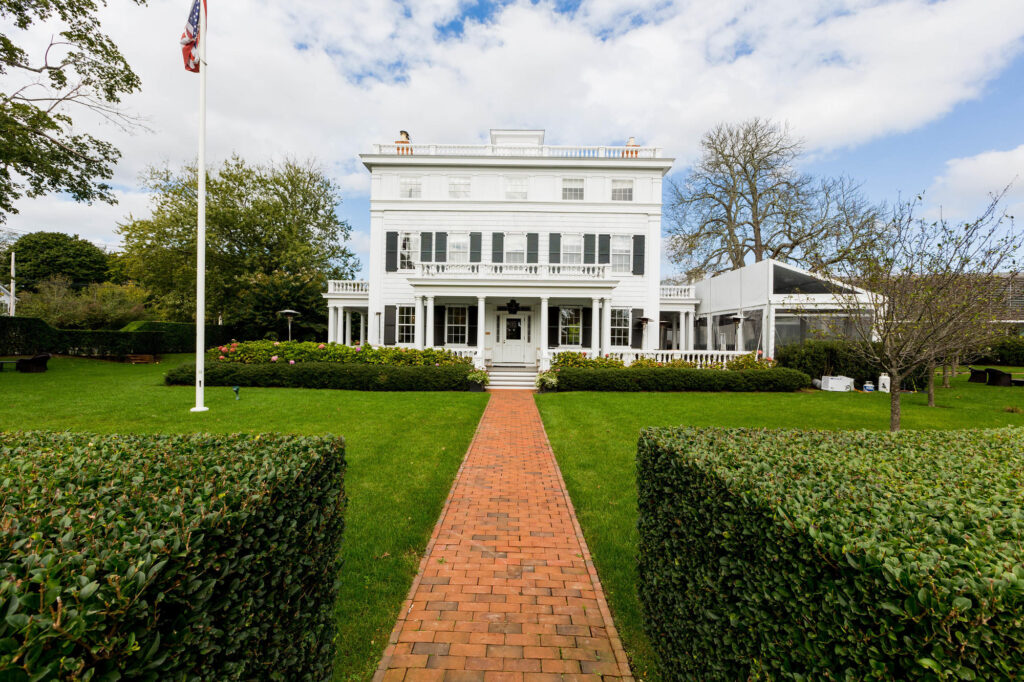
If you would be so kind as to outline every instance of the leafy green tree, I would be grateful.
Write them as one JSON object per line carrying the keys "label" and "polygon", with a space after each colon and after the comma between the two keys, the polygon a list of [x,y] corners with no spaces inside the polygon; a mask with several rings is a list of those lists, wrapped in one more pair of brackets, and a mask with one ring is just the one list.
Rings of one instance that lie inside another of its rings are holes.
{"label": "leafy green tree", "polygon": [[[116,202],[108,182],[120,153],[110,143],[74,130],[72,112],[90,112],[125,128],[136,123],[118,108],[121,96],[137,91],[141,83],[115,45],[100,29],[97,10],[106,0],[0,0],[0,14],[5,32],[0,34],[0,147],[0,225],[8,214],[16,213],[15,202],[23,196],[35,197],[51,192],[64,192],[78,201]],[[46,49],[30,55],[27,33],[36,23],[58,28]],[[131,0],[142,5],[146,0]]]}
{"label": "leafy green tree", "polygon": [[233,305],[232,315],[224,321],[234,325],[240,338],[252,339],[263,338],[270,330],[280,339],[287,339],[287,320],[277,313],[288,308],[301,314],[292,322],[292,338],[298,340],[316,340],[326,337],[327,309],[322,295],[326,287],[327,277],[320,271],[308,269],[295,273],[290,273],[279,270],[269,274],[259,273],[242,277],[239,296]]}
{"label": "leafy green tree", "polygon": [[73,289],[80,289],[90,284],[106,281],[108,268],[108,255],[105,251],[88,241],[65,233],[40,231],[21,236],[3,253],[2,262],[9,263],[12,250],[16,255],[17,287],[32,289],[45,280],[54,277],[66,277]]}
{"label": "leafy green tree", "polygon": [[55,276],[40,282],[36,291],[22,293],[18,308],[19,316],[37,317],[58,328],[75,329],[119,329],[129,322],[150,318],[145,304],[148,296],[147,291],[132,283],[120,285],[109,282],[93,283],[76,290],[65,276]]}
{"label": "leafy green tree", "polygon": [[[352,228],[338,217],[336,210],[341,201],[340,188],[314,163],[289,161],[268,165],[252,165],[235,155],[207,177],[207,320],[243,321],[236,311],[240,297],[247,294],[247,278],[279,272],[294,275],[312,270],[329,279],[352,278],[359,262],[345,245]],[[193,322],[195,313],[197,178],[195,165],[174,171],[169,168],[150,168],[143,180],[154,196],[150,218],[130,219],[117,229],[123,240],[124,271],[128,277],[139,282],[157,298],[165,319]]]}

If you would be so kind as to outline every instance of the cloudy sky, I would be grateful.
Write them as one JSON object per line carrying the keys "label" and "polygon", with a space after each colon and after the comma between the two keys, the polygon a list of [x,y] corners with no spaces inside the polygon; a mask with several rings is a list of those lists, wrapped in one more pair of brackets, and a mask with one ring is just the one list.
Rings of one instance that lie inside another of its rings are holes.
{"label": "cloudy sky", "polygon": [[[875,200],[888,200],[925,191],[931,208],[952,216],[971,216],[992,192],[1019,177],[1009,196],[1009,210],[1024,218],[1024,0],[509,0],[364,0],[209,0],[208,156],[216,163],[234,151],[251,160],[315,157],[341,185],[346,200],[338,212],[353,225],[355,251],[365,254],[368,243],[368,176],[356,157],[373,143],[393,141],[399,128],[409,130],[416,142],[472,142],[485,140],[489,128],[544,128],[552,144],[622,144],[629,135],[678,159],[672,174],[682,174],[698,152],[700,135],[715,123],[759,116],[785,121],[806,143],[808,172],[853,175]],[[23,201],[7,226],[19,231],[60,230],[116,246],[115,225],[129,215],[146,216],[148,198],[138,187],[138,175],[148,164],[184,164],[196,155],[198,76],[184,71],[178,42],[191,0],[151,0],[142,8],[123,0],[109,0],[101,21],[143,80],[143,89],[125,101],[126,108],[145,119],[146,129],[128,133],[81,116],[81,128],[115,141],[124,154],[115,176],[120,204],[85,206],[57,197]],[[53,29],[43,27],[31,36],[41,46]]]}

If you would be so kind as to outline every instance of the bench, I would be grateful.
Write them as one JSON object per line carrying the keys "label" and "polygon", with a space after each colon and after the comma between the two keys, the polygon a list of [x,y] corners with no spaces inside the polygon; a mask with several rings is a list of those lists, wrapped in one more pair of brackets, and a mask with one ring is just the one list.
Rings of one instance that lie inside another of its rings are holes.
{"label": "bench", "polygon": [[15,368],[20,372],[25,373],[44,373],[47,369],[47,362],[52,356],[48,353],[41,353],[29,358],[23,358],[16,360]]}
{"label": "bench", "polygon": [[1009,387],[1013,385],[1011,374],[1000,370],[990,368],[986,370],[987,374],[987,384],[991,386],[998,386]]}
{"label": "bench", "polygon": [[968,380],[969,383],[987,383],[987,375],[986,370],[981,370],[968,367],[970,373],[970,377]]}
{"label": "bench", "polygon": [[0,372],[2,372],[4,368],[5,365],[15,365],[16,367],[17,360],[0,360]]}
{"label": "bench", "polygon": [[131,364],[153,364],[155,361],[155,356],[150,354],[128,354],[126,357],[126,361]]}

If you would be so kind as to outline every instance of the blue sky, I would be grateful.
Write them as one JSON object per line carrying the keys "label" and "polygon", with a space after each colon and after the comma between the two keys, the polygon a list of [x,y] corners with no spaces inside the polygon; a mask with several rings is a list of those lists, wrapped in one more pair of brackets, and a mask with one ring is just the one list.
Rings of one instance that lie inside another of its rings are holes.
{"label": "blue sky", "polygon": [[[235,152],[252,161],[314,157],[341,186],[346,200],[338,212],[354,226],[353,249],[365,256],[368,240],[368,176],[357,155],[407,129],[418,142],[471,142],[485,139],[489,128],[537,127],[546,129],[549,142],[565,144],[618,144],[632,135],[678,159],[672,175],[678,177],[698,154],[701,134],[717,123],[759,116],[786,122],[807,144],[806,172],[826,175],[847,174],[861,181],[870,197],[881,202],[927,190],[929,210],[966,218],[995,190],[1021,175],[1006,202],[1024,216],[1024,5],[1021,0],[598,0],[378,0],[374,2],[315,0],[251,0],[210,7],[208,155],[216,163]],[[114,5],[102,11],[102,23],[143,79],[143,91],[125,100],[126,109],[144,118],[147,128],[126,132],[79,115],[78,127],[113,141],[124,153],[115,175],[120,204],[87,206],[52,196],[23,201],[8,226],[21,231],[45,229],[73,232],[116,248],[116,223],[148,212],[150,199],[137,180],[147,165],[183,165],[196,157],[196,77],[183,71],[177,41],[188,8],[186,0],[152,0],[144,7]],[[53,27],[43,27],[30,38],[43,50]]]}

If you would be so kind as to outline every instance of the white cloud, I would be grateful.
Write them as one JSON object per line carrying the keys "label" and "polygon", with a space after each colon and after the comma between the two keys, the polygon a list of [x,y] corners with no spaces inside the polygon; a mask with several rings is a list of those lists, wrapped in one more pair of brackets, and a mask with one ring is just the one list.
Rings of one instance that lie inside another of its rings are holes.
{"label": "white cloud", "polygon": [[970,157],[947,160],[944,173],[936,178],[926,195],[928,205],[932,207],[932,213],[937,213],[940,209],[943,215],[952,219],[970,219],[977,216],[986,206],[991,196],[1000,192],[1009,185],[1004,201],[1006,211],[1016,218],[1017,225],[1024,222],[1024,144],[1013,149],[989,151]]}
{"label": "white cloud", "polygon": [[[585,0],[571,15],[557,13],[551,0],[515,0],[484,21],[466,20],[461,35],[441,39],[437,27],[457,18],[467,0],[344,2],[254,0],[210,5],[208,155],[217,161],[235,151],[254,161],[290,156],[319,158],[348,193],[365,195],[369,180],[356,155],[376,142],[393,140],[399,129],[411,130],[415,141],[459,142],[483,139],[489,127],[543,127],[552,143],[620,143],[631,134],[686,161],[695,154],[701,133],[717,122],[759,115],[788,120],[813,150],[840,148],[921,126],[982,93],[987,82],[1021,52],[1024,20],[1019,0],[779,0],[700,2],[657,0]],[[114,141],[124,153],[114,181],[120,186],[136,187],[139,172],[152,163],[180,164],[195,157],[197,76],[184,71],[177,43],[189,4],[184,0],[152,0],[144,7],[115,2],[103,12],[103,24],[143,79],[143,90],[125,101],[130,109],[145,116],[152,131],[129,134],[81,118],[82,125]],[[113,242],[115,224],[128,210],[142,212],[137,202],[116,207],[71,205],[55,196],[21,203],[22,215],[9,218],[11,227],[62,229]]]}

